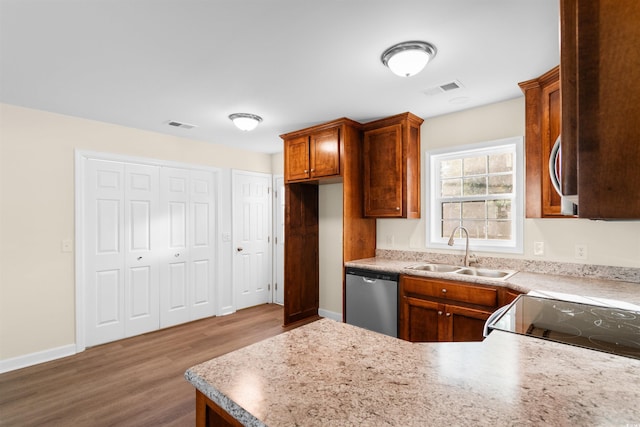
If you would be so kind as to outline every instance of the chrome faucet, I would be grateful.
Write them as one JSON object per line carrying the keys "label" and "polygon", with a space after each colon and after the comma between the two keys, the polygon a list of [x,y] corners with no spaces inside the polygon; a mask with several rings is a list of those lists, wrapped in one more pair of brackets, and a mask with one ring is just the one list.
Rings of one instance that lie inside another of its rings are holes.
{"label": "chrome faucet", "polygon": [[464,260],[464,267],[470,267],[470,261],[477,262],[475,255],[469,255],[469,235],[468,231],[465,227],[461,226],[455,227],[450,236],[448,243],[449,246],[453,246],[454,242],[454,238],[455,232],[459,229],[465,233],[466,239],[466,244]]}

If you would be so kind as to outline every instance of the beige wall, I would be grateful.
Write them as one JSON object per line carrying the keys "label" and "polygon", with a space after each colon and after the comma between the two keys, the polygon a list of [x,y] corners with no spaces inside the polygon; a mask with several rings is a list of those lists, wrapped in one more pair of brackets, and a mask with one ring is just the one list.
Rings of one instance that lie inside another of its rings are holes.
{"label": "beige wall", "polygon": [[320,293],[319,305],[321,309],[334,313],[342,313],[342,285],[343,281],[342,274],[343,254],[342,250],[343,236],[343,184],[338,184],[319,185],[319,273]]}
{"label": "beige wall", "polygon": [[[526,219],[524,225],[524,255],[509,255],[499,254],[499,256],[563,262],[619,266],[624,267],[640,267],[640,221],[621,221],[609,222],[580,219]],[[451,146],[462,145],[524,135],[525,125],[524,97],[426,120],[421,129],[421,147],[423,152],[428,150]],[[423,190],[423,214],[421,220],[378,220],[377,233],[377,247],[385,249],[410,250],[425,251],[425,230],[426,186],[424,178],[428,169],[423,162],[422,166]],[[587,260],[574,259],[575,244],[587,245]],[[545,250],[544,256],[533,256],[533,242],[544,242]]]}
{"label": "beige wall", "polygon": [[224,168],[233,168],[268,173],[272,172],[272,156],[233,149],[225,146],[128,128],[8,105],[0,103],[0,360],[11,358],[75,343],[75,305],[74,254],[61,252],[61,243],[65,238],[74,241],[74,149],[96,151]]}

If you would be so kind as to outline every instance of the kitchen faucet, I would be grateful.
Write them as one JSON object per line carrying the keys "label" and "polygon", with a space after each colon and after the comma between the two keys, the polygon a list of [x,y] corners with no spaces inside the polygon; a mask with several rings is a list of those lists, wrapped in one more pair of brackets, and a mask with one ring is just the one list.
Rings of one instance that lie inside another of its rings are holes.
{"label": "kitchen faucet", "polygon": [[469,267],[471,261],[478,262],[476,257],[473,253],[470,258],[469,251],[469,235],[468,231],[465,227],[461,226],[456,226],[453,230],[450,236],[448,243],[449,246],[453,246],[454,242],[454,238],[455,232],[459,229],[465,233],[466,239],[466,244],[464,260],[464,266]]}

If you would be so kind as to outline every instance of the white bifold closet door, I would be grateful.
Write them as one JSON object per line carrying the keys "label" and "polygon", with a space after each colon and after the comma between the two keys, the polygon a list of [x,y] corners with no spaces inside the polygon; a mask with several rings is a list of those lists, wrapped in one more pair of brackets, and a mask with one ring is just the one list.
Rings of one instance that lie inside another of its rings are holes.
{"label": "white bifold closet door", "polygon": [[90,270],[85,270],[86,313],[87,329],[86,344],[89,346],[139,334],[157,329],[159,322],[159,271],[158,264],[159,232],[158,223],[154,220],[158,214],[158,167],[88,159],[86,167],[85,186],[87,193],[85,199],[85,258]]}
{"label": "white bifold closet door", "polygon": [[166,250],[160,266],[160,327],[166,327],[209,316],[215,315],[213,288],[215,268],[215,215],[216,211],[213,174],[209,172],[163,167],[161,171],[161,217],[166,219],[167,232],[163,236],[167,240],[162,244]]}
{"label": "white bifold closet door", "polygon": [[211,171],[172,168],[161,166],[92,159],[87,159],[84,168],[84,215],[82,219],[84,240],[85,344],[91,346],[151,331],[215,314],[215,231],[216,205],[215,176]]}

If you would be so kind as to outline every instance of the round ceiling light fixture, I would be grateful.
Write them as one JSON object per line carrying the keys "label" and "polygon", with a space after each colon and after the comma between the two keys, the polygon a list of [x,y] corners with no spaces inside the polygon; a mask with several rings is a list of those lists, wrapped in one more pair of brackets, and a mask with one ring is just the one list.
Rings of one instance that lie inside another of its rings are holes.
{"label": "round ceiling light fixture", "polygon": [[245,131],[250,131],[256,128],[263,119],[259,116],[253,114],[245,113],[236,113],[229,115],[230,119],[238,129]]}
{"label": "round ceiling light fixture", "polygon": [[409,77],[419,73],[436,54],[437,50],[433,44],[421,41],[407,41],[392,46],[383,52],[381,59],[382,63],[390,69],[395,74],[402,77]]}

